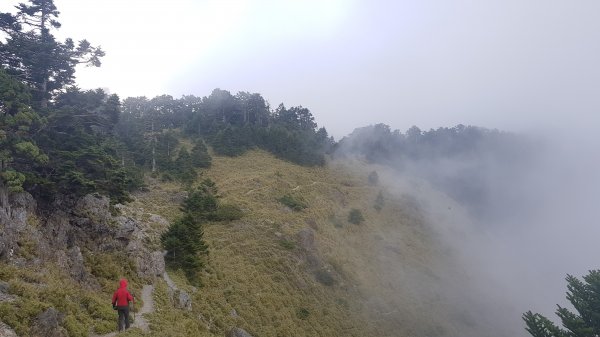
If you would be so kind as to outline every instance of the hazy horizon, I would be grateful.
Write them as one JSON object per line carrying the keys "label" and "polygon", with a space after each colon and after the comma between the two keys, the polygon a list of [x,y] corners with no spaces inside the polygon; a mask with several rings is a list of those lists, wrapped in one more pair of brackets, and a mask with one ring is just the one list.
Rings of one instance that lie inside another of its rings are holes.
{"label": "hazy horizon", "polygon": [[[600,22],[597,18],[600,2],[592,0],[573,2],[536,0],[525,2],[514,0],[476,2],[464,0],[390,1],[331,0],[321,1],[230,0],[123,1],[56,0],[62,26],[57,35],[88,39],[93,45],[101,45],[107,54],[101,68],[80,68],[76,74],[78,83],[83,89],[103,87],[122,97],[167,94],[177,97],[186,94],[205,96],[216,87],[233,92],[246,91],[261,93],[274,107],[283,102],[288,106],[303,105],[312,111],[317,121],[338,139],[360,126],[382,123],[403,131],[415,124],[424,130],[461,124],[515,131],[537,129],[581,128],[591,130],[600,123],[597,112],[600,108],[600,69],[596,64],[600,56]],[[0,10],[6,10],[19,1],[9,0],[0,5]]]}

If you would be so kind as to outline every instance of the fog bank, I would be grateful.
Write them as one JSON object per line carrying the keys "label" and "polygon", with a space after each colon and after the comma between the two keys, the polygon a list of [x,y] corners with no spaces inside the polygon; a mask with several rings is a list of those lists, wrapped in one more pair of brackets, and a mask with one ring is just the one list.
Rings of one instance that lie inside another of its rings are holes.
{"label": "fog bank", "polygon": [[398,261],[390,260],[379,267],[387,269],[394,282],[414,285],[415,298],[435,299],[441,309],[449,311],[440,320],[458,321],[456,335],[475,336],[493,335],[498,336],[528,336],[521,318],[522,313],[528,310],[539,312],[556,321],[556,304],[567,305],[565,274],[581,276],[591,269],[600,269],[597,258],[600,254],[597,238],[600,233],[595,209],[600,196],[600,151],[596,137],[589,133],[546,131],[498,138],[492,143],[484,139],[490,135],[471,139],[478,144],[467,152],[430,151],[433,155],[427,157],[400,155],[384,144],[391,136],[383,129],[370,127],[365,129],[359,138],[355,133],[342,141],[336,156],[355,156],[369,162],[382,163],[390,170],[380,170],[381,183],[391,193],[416,203],[432,236],[440,257],[439,264],[429,266],[434,274],[433,278],[422,270],[407,271]]}

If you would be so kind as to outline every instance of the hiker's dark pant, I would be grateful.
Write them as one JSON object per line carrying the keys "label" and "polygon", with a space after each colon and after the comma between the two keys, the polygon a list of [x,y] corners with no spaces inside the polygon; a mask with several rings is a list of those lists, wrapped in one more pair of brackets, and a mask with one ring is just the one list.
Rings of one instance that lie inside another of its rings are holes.
{"label": "hiker's dark pant", "polygon": [[117,307],[118,313],[118,330],[121,331],[130,327],[129,318],[129,306],[119,306]]}

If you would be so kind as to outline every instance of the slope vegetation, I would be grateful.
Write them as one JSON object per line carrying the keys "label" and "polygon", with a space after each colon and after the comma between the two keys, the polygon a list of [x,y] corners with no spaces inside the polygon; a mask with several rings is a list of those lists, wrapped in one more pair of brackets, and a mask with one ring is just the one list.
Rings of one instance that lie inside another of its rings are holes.
{"label": "slope vegetation", "polygon": [[[242,219],[227,224],[213,223],[205,226],[204,237],[210,248],[208,267],[202,278],[203,286],[197,289],[187,285],[182,274],[171,272],[178,285],[193,294],[193,312],[173,311],[164,307],[151,317],[154,333],[180,335],[221,335],[232,327],[241,327],[255,336],[371,336],[454,335],[456,329],[445,316],[443,302],[435,290],[425,289],[429,279],[438,280],[434,270],[441,260],[439,250],[432,249],[436,244],[414,200],[406,196],[396,197],[386,188],[369,181],[368,174],[374,167],[348,162],[334,162],[325,167],[305,168],[280,160],[262,151],[252,151],[238,157],[214,157],[213,166],[202,174],[216,182],[222,202],[239,206],[245,214]],[[130,208],[159,214],[172,221],[178,214],[178,203],[183,198],[181,188],[178,184],[151,182],[147,192],[138,194]],[[358,224],[349,223],[348,216],[352,209],[358,209],[365,220]],[[296,211],[281,202],[284,197],[303,206]],[[381,192],[385,204],[379,212],[373,205]],[[157,288],[157,303],[166,297],[166,290]],[[164,228],[156,228],[156,234],[149,244],[158,244],[158,235]]]}

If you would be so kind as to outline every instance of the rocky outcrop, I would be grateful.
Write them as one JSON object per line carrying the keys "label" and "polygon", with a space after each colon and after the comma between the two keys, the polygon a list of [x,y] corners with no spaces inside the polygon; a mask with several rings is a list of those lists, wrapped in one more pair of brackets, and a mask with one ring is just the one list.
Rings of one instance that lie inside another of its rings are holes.
{"label": "rocky outcrop", "polygon": [[5,337],[18,337],[18,336],[13,329],[12,330],[9,326],[2,322],[0,322],[0,336]]}
{"label": "rocky outcrop", "polygon": [[234,327],[236,328],[233,328],[224,336],[229,337],[252,337],[249,333],[244,330],[240,328]]}
{"label": "rocky outcrop", "polygon": [[135,257],[135,261],[139,275],[143,277],[160,277],[165,271],[165,263],[163,255],[163,252],[158,251],[152,252],[141,250]]}
{"label": "rocky outcrop", "polygon": [[11,258],[18,252],[20,247],[18,243],[19,239],[24,231],[28,230],[28,219],[34,212],[36,208],[36,202],[30,194],[26,193],[9,193],[4,186],[0,186],[0,259],[6,260]]}
{"label": "rocky outcrop", "polygon": [[296,237],[300,250],[299,248],[300,259],[305,261],[307,268],[314,276],[316,281],[327,286],[331,286],[335,284],[339,278],[339,277],[330,264],[326,263],[321,257],[317,249],[315,241],[315,231],[310,228],[305,228],[296,233]]}
{"label": "rocky outcrop", "polygon": [[38,315],[32,328],[31,337],[67,337],[67,332],[61,325],[64,315],[55,309],[54,308],[50,308]]}
{"label": "rocky outcrop", "polygon": [[[16,300],[16,296],[9,294],[9,287],[10,287],[9,283],[2,281],[0,281],[0,302],[12,302]],[[4,336],[1,333],[0,336]]]}
{"label": "rocky outcrop", "polygon": [[192,309],[192,299],[190,295],[186,292],[178,288],[166,272],[162,275],[168,287],[168,293],[171,300],[175,307],[186,310],[191,311]]}

